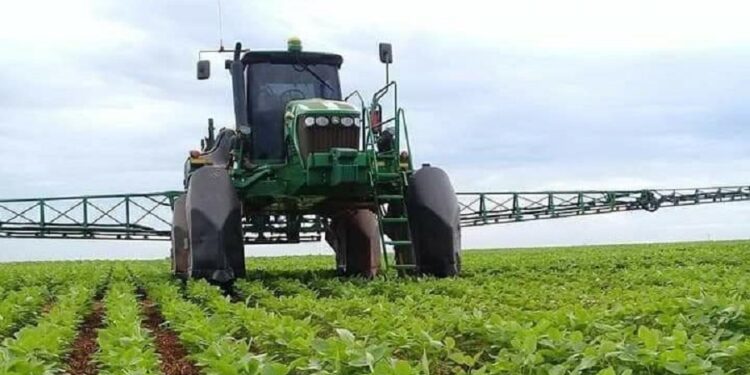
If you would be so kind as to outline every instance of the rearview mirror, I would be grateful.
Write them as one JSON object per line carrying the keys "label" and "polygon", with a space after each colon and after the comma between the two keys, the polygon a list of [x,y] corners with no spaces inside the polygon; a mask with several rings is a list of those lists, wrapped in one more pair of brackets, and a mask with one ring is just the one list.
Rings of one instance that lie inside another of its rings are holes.
{"label": "rearview mirror", "polygon": [[379,43],[379,52],[380,60],[382,63],[389,64],[393,62],[392,53],[392,48],[390,43]]}
{"label": "rearview mirror", "polygon": [[210,76],[210,61],[208,60],[199,60],[197,64],[197,79],[200,80],[204,80],[209,78]]}

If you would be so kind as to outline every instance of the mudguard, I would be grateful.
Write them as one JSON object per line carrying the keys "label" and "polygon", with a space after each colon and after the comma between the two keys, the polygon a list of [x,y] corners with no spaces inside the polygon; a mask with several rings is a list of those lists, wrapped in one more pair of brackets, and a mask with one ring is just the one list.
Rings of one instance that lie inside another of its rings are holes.
{"label": "mudguard", "polygon": [[441,169],[425,165],[410,177],[407,192],[407,208],[413,243],[418,268],[421,273],[442,277],[457,275],[460,270],[460,249],[461,245],[459,205],[448,175]]}
{"label": "mudguard", "polygon": [[186,195],[182,193],[174,202],[171,236],[172,245],[171,248],[172,272],[179,277],[186,277],[188,273],[189,258],[190,254],[188,231],[188,226],[186,208]]}
{"label": "mudguard", "polygon": [[245,268],[241,205],[226,169],[215,166],[205,166],[193,172],[189,181],[186,204],[190,243],[190,253],[188,271],[191,278],[204,278],[212,282],[224,284],[245,276]]}
{"label": "mudguard", "polygon": [[369,210],[365,209],[345,211],[332,217],[325,236],[326,240],[335,252],[337,269],[340,273],[351,276],[373,277],[377,275],[380,265],[380,239],[377,220],[377,216]]}

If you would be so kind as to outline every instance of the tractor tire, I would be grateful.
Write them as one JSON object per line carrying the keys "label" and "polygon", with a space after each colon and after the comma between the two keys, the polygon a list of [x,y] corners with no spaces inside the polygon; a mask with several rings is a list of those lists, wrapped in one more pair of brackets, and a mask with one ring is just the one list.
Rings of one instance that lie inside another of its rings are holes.
{"label": "tractor tire", "polygon": [[380,238],[377,220],[377,216],[369,210],[364,209],[345,211],[333,216],[327,229],[325,238],[336,254],[336,266],[339,273],[346,276],[357,276],[372,278],[378,274],[380,266]]}
{"label": "tractor tire", "polygon": [[441,169],[425,165],[410,177],[407,192],[407,208],[417,266],[419,273],[439,277],[446,277],[458,275],[461,267],[460,252],[461,242],[459,205],[448,175]]}
{"label": "tractor tire", "polygon": [[190,248],[188,271],[189,277],[206,279],[210,282],[225,285],[230,284],[234,279],[244,277],[246,273],[245,266],[241,205],[226,169],[214,166],[206,166],[192,172],[189,181],[186,206]]}
{"label": "tractor tire", "polygon": [[171,234],[171,264],[172,273],[176,276],[183,279],[187,277],[190,253],[188,226],[186,208],[186,195],[182,194],[174,201],[173,216]]}

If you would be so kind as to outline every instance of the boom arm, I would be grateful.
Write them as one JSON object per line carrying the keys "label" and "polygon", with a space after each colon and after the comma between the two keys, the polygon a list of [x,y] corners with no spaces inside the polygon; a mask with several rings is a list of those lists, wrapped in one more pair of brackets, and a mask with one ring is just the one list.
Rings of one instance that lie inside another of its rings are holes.
{"label": "boom arm", "polygon": [[459,200],[462,227],[509,223],[543,219],[549,219],[637,210],[655,211],[660,208],[665,207],[691,206],[700,204],[719,203],[750,200],[750,185],[687,189],[604,191],[564,191],[473,193],[457,193]]}
{"label": "boom arm", "polygon": [[102,195],[67,197],[0,200],[0,238],[42,238],[75,239],[148,240],[170,240],[172,210],[175,200],[183,192],[175,191],[154,193],[136,194]]}
{"label": "boom arm", "polygon": [[[0,238],[104,239],[115,240],[170,240],[172,208],[175,200],[183,191],[168,191],[156,193],[0,200]],[[460,209],[461,226],[466,227],[578,216],[637,210],[654,211],[663,207],[693,206],[701,204],[733,202],[750,200],[750,186],[728,186],[693,189],[605,191],[494,192],[478,193],[457,193]],[[323,230],[322,219],[313,215],[305,215],[295,219],[295,226],[299,226],[301,236],[293,241],[285,237],[288,219],[281,217],[270,218],[266,223],[244,223],[245,243],[274,243],[316,241]]]}
{"label": "boom arm", "polygon": [[[20,238],[131,240],[168,241],[171,235],[172,211],[176,199],[185,192],[179,191],[160,192],[141,194],[97,195],[89,196],[0,200],[0,238]],[[314,215],[299,215],[294,217],[278,216],[243,222],[244,242],[248,244],[266,244],[290,242],[303,242],[320,241],[323,228],[320,218]],[[289,226],[300,232],[290,240],[287,236]]]}

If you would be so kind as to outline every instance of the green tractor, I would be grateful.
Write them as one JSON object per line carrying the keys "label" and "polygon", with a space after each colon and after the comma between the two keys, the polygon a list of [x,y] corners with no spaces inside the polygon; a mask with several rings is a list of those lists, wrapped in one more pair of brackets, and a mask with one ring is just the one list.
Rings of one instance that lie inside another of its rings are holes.
{"label": "green tractor", "polygon": [[[246,275],[244,245],[311,242],[325,239],[336,253],[336,269],[341,275],[375,276],[382,265],[395,267],[400,274],[451,276],[460,273],[461,228],[634,211],[656,211],[661,208],[750,201],[750,185],[673,189],[455,192],[445,171],[426,165],[414,170],[404,111],[398,105],[396,83],[388,79],[388,68],[392,60],[391,45],[380,44],[380,59],[385,65],[386,83],[367,104],[357,91],[343,97],[338,73],[343,61],[340,55],[303,51],[298,39],[290,39],[287,51],[246,51],[238,43],[233,50],[201,51],[233,54],[233,58],[225,62],[232,79],[235,126],[216,131],[211,120],[200,150],[191,151],[185,165],[184,189],[163,192],[32,198],[0,199],[0,239],[57,239],[139,241],[171,241],[172,273],[182,278],[203,278],[222,286]],[[210,78],[210,61],[198,61],[198,79]],[[387,259],[390,253],[395,254],[395,261]]]}
{"label": "green tractor", "polygon": [[[322,232],[336,255],[336,268],[341,274],[371,277],[377,274],[387,247],[394,248],[396,268],[402,273],[434,275],[440,277],[456,275],[460,268],[460,222],[458,201],[447,174],[439,168],[424,165],[416,171],[413,167],[404,112],[397,104],[397,82],[388,80],[388,64],[392,63],[391,45],[382,43],[379,47],[380,61],[386,65],[386,85],[375,93],[367,106],[357,91],[345,97],[341,93],[339,74],[343,59],[335,54],[303,51],[299,39],[291,38],[285,51],[245,51],[238,42],[232,52],[233,58],[224,65],[231,75],[234,104],[235,127],[215,131],[211,120],[200,151],[191,151],[185,167],[185,193],[174,201],[172,240],[173,273],[183,277],[204,278],[217,283],[226,283],[245,276],[244,243],[297,243],[310,239]],[[210,77],[210,61],[199,60],[197,70],[198,80]],[[391,112],[383,109],[386,98],[394,104]]]}

